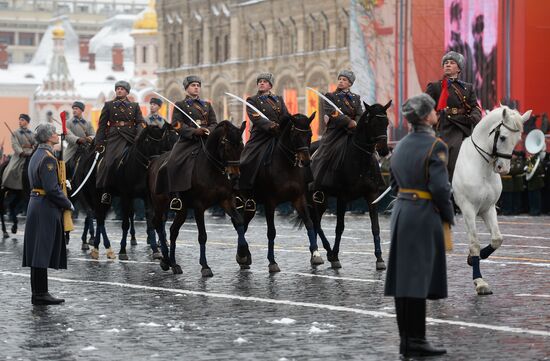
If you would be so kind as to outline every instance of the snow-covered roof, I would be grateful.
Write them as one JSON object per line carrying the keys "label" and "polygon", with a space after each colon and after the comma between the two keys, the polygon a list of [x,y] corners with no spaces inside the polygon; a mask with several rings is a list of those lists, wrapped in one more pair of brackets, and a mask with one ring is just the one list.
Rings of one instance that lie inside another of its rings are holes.
{"label": "snow-covered roof", "polygon": [[95,36],[90,39],[89,46],[89,53],[95,53],[96,60],[111,60],[112,56],[112,48],[115,43],[119,43],[123,45],[125,58],[133,59],[133,54],[134,40],[131,34],[134,22],[138,17],[135,15],[117,15],[105,21],[102,28]]}
{"label": "snow-covered roof", "polygon": [[58,19],[54,19],[44,34],[36,51],[31,62],[32,65],[45,65],[50,62],[53,51],[54,45],[52,33],[56,27],[59,20],[65,32],[64,37],[65,57],[68,58],[79,59],[79,44],[78,37],[68,18],[65,16]]}

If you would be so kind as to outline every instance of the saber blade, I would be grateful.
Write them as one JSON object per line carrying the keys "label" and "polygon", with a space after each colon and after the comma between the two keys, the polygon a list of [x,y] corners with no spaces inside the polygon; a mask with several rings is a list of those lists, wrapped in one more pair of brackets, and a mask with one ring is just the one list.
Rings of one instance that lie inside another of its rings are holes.
{"label": "saber blade", "polygon": [[258,113],[261,117],[267,120],[269,120],[266,115],[262,113],[259,109],[252,105],[248,102],[240,97],[238,97],[238,96],[225,91],[225,94],[237,100],[250,108],[254,111]]}
{"label": "saber blade", "polygon": [[83,187],[86,183],[90,177],[94,169],[99,157],[100,153],[98,152],[96,152],[94,160],[90,168],[83,181],[76,190],[72,193],[70,197],[73,198],[76,194],[80,193],[79,192]]}
{"label": "saber blade", "polygon": [[372,202],[372,204],[376,204],[377,203],[387,195],[391,190],[391,186],[389,186],[379,197]]}
{"label": "saber blade", "polygon": [[338,112],[343,115],[343,112],[329,99],[324,95],[316,90],[310,87],[306,87],[306,89],[314,92],[315,93],[324,100],[330,105]]}
{"label": "saber blade", "polygon": [[162,95],[157,92],[153,91],[153,93],[157,95],[172,105],[188,118],[190,120],[199,128],[201,128],[201,126],[190,116],[180,108],[174,103]]}

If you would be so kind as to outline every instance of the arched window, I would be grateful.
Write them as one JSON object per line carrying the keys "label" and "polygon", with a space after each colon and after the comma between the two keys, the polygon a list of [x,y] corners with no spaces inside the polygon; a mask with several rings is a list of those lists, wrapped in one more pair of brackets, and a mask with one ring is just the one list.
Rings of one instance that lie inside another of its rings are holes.
{"label": "arched window", "polygon": [[220,40],[219,36],[216,36],[214,39],[214,61],[217,62],[215,63],[220,62]]}
{"label": "arched window", "polygon": [[223,61],[227,61],[228,60],[230,55],[229,56],[230,48],[229,39],[229,35],[227,34],[225,35],[224,36],[224,56]]}
{"label": "arched window", "polygon": [[196,39],[195,45],[196,43],[195,50],[195,64],[200,64],[201,60],[201,41],[200,39]]}

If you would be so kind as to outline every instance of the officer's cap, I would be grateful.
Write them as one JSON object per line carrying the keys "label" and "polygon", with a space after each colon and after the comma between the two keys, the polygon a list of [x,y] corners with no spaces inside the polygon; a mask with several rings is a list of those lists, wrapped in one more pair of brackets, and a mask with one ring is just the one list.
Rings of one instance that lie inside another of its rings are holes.
{"label": "officer's cap", "polygon": [[30,122],[30,118],[31,119],[29,115],[27,114],[22,113],[22,114],[19,115],[19,119],[23,119],[27,121],[28,122]]}
{"label": "officer's cap", "polygon": [[154,97],[150,99],[150,104],[156,104],[160,107],[161,107],[163,103],[161,99],[157,98],[154,98]]}

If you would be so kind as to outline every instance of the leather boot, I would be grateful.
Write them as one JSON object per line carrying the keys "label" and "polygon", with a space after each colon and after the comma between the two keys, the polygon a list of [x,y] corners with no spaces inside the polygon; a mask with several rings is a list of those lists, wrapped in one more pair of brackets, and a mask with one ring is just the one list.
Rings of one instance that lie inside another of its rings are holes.
{"label": "leather boot", "polygon": [[54,297],[48,293],[48,288],[47,269],[43,268],[37,268],[31,267],[31,287],[33,288],[32,292],[31,303],[34,305],[56,305],[65,302],[65,300]]}
{"label": "leather boot", "polygon": [[404,334],[401,339],[400,353],[406,357],[435,356],[445,354],[446,350],[433,347],[425,338],[425,321],[426,299],[404,298],[405,321]]}

